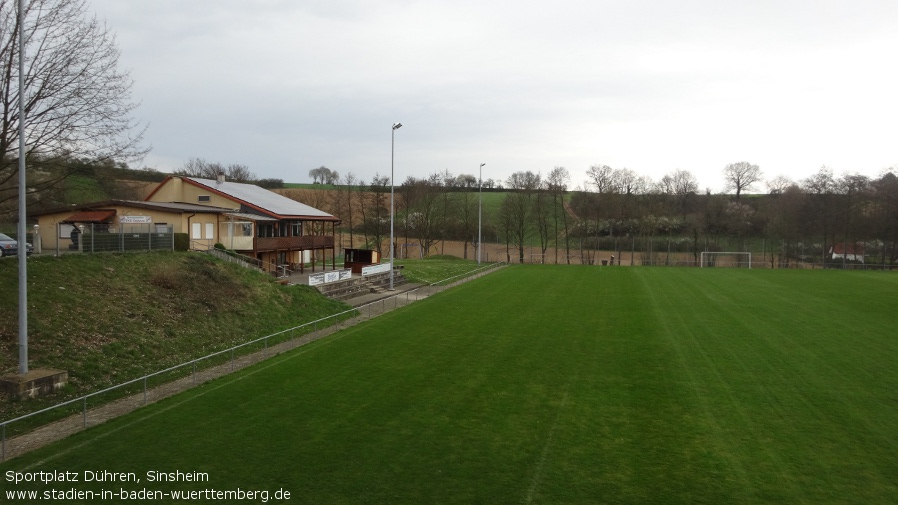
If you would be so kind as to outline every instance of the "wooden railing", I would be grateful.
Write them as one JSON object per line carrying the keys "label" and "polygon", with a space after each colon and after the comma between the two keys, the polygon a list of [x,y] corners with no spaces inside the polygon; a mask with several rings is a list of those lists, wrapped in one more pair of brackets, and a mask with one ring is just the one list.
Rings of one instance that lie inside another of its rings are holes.
{"label": "wooden railing", "polygon": [[333,236],[301,236],[297,237],[256,237],[254,250],[259,251],[287,250],[300,250],[333,248],[335,242]]}

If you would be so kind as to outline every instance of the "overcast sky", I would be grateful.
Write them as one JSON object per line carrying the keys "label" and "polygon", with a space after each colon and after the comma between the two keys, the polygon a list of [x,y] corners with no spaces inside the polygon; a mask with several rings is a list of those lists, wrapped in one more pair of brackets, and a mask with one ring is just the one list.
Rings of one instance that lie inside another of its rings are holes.
{"label": "overcast sky", "polygon": [[395,138],[395,181],[442,171],[475,174],[483,162],[483,179],[505,180],[513,171],[530,170],[545,175],[556,166],[565,166],[572,175],[571,188],[583,185],[590,164],[626,167],[656,180],[678,168],[695,173],[702,189],[722,190],[722,170],[728,163],[747,161],[760,166],[766,179],[782,174],[799,181],[826,165],[837,173],[855,172],[874,177],[898,162],[898,1],[756,0],[745,1],[505,0],[87,0],[93,10],[117,35],[121,67],[134,78],[133,98],[141,103],[136,118],[149,124],[146,140],[153,148],[144,165],[163,171],[178,169],[189,157],[246,165],[261,178],[279,178],[289,182],[311,182],[307,171],[322,165],[369,181],[375,174],[390,175],[392,123],[402,122]]}

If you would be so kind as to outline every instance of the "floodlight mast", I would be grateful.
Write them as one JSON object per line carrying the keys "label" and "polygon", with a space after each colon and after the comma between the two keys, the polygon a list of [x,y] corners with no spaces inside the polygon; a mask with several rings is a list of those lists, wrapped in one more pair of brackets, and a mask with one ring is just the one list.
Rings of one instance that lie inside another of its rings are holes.
{"label": "floodlight mast", "polygon": [[478,179],[479,189],[479,197],[478,220],[478,230],[477,253],[477,262],[479,266],[481,263],[481,252],[482,230],[482,167],[485,166],[485,163],[481,163],[479,169],[479,175]]}
{"label": "floodlight mast", "polygon": [[391,140],[391,183],[390,206],[390,244],[389,242],[390,259],[389,290],[394,290],[394,255],[393,251],[394,235],[394,170],[395,136],[395,131],[403,126],[400,122],[397,122],[392,125]]}
{"label": "floodlight mast", "polygon": [[19,56],[18,67],[19,77],[18,84],[19,128],[18,201],[17,249],[19,278],[18,292],[19,296],[18,319],[19,354],[19,372],[22,376],[28,373],[28,328],[27,305],[27,246],[25,229],[26,211],[25,186],[26,182],[25,165],[25,109],[24,105],[25,95],[24,60],[25,55],[24,46],[25,42],[24,31],[24,9],[23,0],[18,0]]}

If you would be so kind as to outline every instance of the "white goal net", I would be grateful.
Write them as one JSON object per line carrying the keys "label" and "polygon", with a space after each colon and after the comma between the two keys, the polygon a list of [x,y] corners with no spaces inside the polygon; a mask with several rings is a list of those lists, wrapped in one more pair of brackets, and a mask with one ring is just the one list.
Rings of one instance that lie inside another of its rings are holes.
{"label": "white goal net", "polygon": [[751,252],[706,252],[701,252],[701,262],[700,266],[703,268],[708,267],[751,268]]}

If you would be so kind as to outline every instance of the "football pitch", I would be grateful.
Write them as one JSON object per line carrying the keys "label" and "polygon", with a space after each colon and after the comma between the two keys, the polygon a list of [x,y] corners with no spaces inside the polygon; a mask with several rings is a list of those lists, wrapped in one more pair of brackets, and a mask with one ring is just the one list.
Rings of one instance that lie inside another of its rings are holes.
{"label": "football pitch", "polygon": [[[4,502],[29,502],[8,492],[71,490],[70,501],[96,503],[103,492],[116,493],[114,502],[156,497],[158,502],[180,502],[191,491],[195,502],[330,504],[637,504],[898,503],[898,275],[878,272],[544,266],[513,266],[395,311],[0,465]],[[80,478],[75,482],[57,480],[61,471]],[[16,483],[10,477],[40,481]]]}

